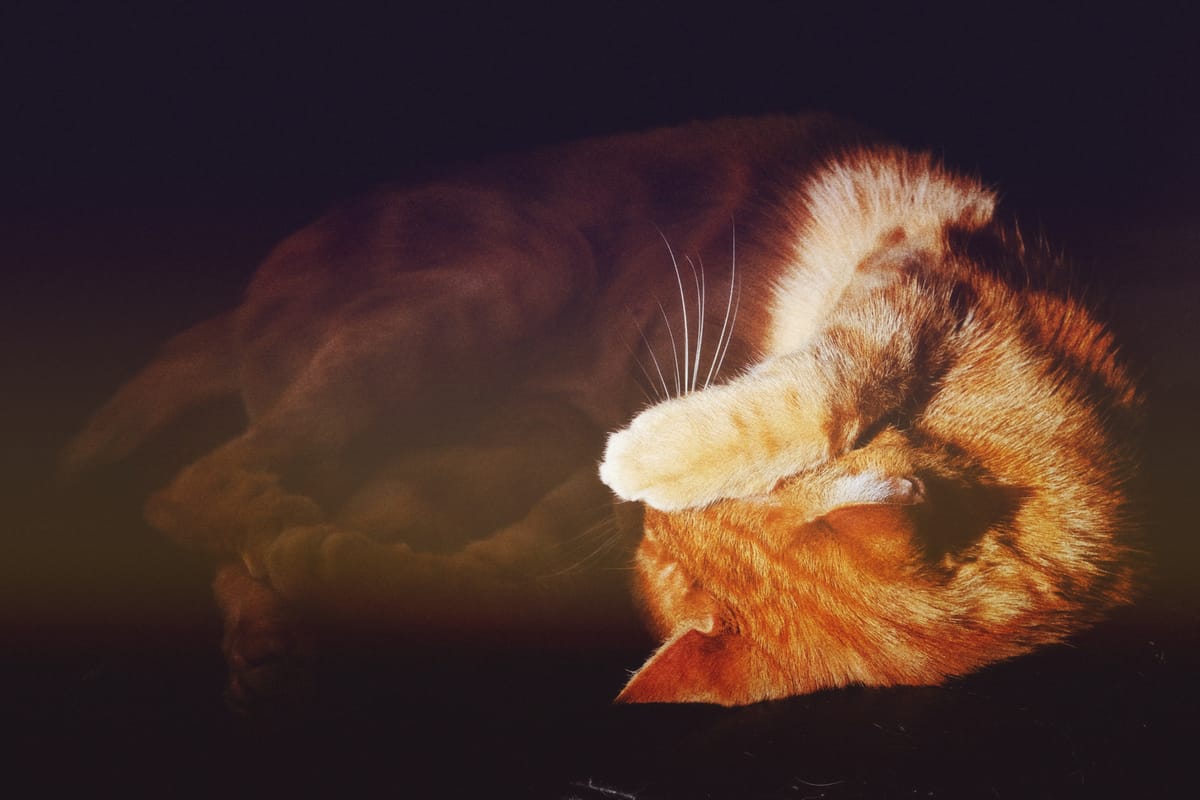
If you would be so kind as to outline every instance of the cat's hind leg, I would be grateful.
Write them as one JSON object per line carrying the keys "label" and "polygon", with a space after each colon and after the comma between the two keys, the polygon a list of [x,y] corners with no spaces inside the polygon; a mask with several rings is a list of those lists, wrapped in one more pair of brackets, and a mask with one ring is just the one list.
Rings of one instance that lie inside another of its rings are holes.
{"label": "cat's hind leg", "polygon": [[[248,386],[261,374],[273,374],[277,362],[293,364],[278,387],[256,391],[248,429],[185,469],[147,503],[147,517],[155,527],[183,541],[233,557],[265,546],[285,529],[329,522],[326,494],[336,494],[352,469],[356,449],[364,445],[401,449],[436,427],[429,417],[476,395],[481,408],[522,365],[572,304],[585,301],[593,278],[589,246],[576,229],[547,210],[514,205],[509,198],[478,192],[445,190],[410,201],[411,233],[435,239],[436,249],[415,240],[407,250],[439,260],[429,268],[407,263],[406,242],[393,242],[377,252],[355,253],[352,262],[308,263],[322,254],[305,254],[297,264],[272,265],[275,272],[328,274],[342,269],[364,284],[345,297],[331,291],[328,298],[314,298],[293,287],[261,300],[238,317],[243,320],[283,318],[290,321],[281,330],[262,321],[242,331],[244,359],[238,368]],[[471,219],[470,235],[438,237],[415,223],[433,202],[440,218]],[[315,307],[311,316],[266,313],[273,302],[286,309]]]}
{"label": "cat's hind leg", "polygon": [[[334,236],[323,229],[310,233],[324,245],[316,250],[283,246],[262,269],[237,316],[237,375],[250,419],[245,430],[187,467],[146,503],[147,521],[167,535],[233,563],[217,575],[216,590],[226,621],[226,649],[233,671],[233,693],[252,693],[295,648],[288,609],[313,596],[335,597],[338,574],[369,575],[382,594],[425,600],[452,594],[453,586],[489,583],[496,564],[380,543],[338,520],[338,507],[359,488],[375,462],[408,450],[445,444],[443,437],[462,432],[445,423],[461,411],[494,408],[577,303],[586,306],[594,279],[588,243],[570,222],[499,195],[448,189],[408,199],[408,225],[391,225],[383,238],[357,224]],[[449,218],[472,221],[463,230],[430,230],[432,222]],[[543,539],[509,535],[512,549],[528,544],[536,552]],[[419,616],[416,605],[397,601],[388,608]],[[351,595],[363,586],[340,584]],[[392,228],[421,240],[405,241]],[[359,572],[338,565],[359,564]]]}
{"label": "cat's hind leg", "polygon": [[482,636],[562,630],[586,631],[589,624],[611,625],[611,611],[604,603],[625,597],[624,580],[600,569],[575,570],[570,540],[598,524],[609,527],[616,570],[627,560],[627,544],[613,524],[610,496],[589,464],[574,471],[535,502],[521,518],[449,552],[419,551],[403,541],[384,541],[331,524],[292,527],[273,540],[263,557],[265,576],[281,595],[330,616],[401,633]]}
{"label": "cat's hind leg", "polygon": [[226,697],[235,708],[247,710],[259,703],[290,692],[302,691],[308,675],[307,660],[311,652],[311,641],[299,618],[285,600],[266,583],[252,577],[241,562],[229,562],[219,568],[212,585],[224,627],[222,650],[229,670]]}

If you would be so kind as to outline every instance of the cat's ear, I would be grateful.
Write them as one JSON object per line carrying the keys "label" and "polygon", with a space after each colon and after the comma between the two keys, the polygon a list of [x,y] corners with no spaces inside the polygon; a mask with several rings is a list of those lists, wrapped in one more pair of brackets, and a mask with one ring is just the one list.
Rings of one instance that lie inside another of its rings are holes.
{"label": "cat's ear", "polygon": [[706,703],[727,706],[740,705],[786,695],[784,687],[772,687],[769,666],[758,651],[746,638],[731,632],[705,634],[693,628],[667,641],[632,678],[615,700],[620,703]]}

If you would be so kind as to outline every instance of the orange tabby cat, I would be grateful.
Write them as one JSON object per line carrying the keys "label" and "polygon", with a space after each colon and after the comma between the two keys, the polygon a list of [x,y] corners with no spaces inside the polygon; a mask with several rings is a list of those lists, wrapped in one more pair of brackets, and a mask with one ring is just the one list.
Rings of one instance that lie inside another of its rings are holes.
{"label": "orange tabby cat", "polygon": [[806,216],[791,234],[794,263],[779,277],[760,362],[729,384],[651,407],[610,438],[601,474],[620,496],[650,505],[637,562],[640,595],[664,644],[621,693],[622,701],[692,701],[739,704],[849,684],[930,684],[1060,639],[1132,595],[1128,484],[1135,466],[1129,447],[1137,403],[1135,389],[1115,358],[1113,340],[1077,301],[1031,284],[1029,274],[1056,267],[993,221],[993,198],[974,182],[949,175],[924,158],[890,150],[846,154],[809,181],[797,199]]}
{"label": "orange tabby cat", "polygon": [[233,393],[247,409],[246,429],[182,471],[146,505],[151,524],[222,559],[217,581],[234,695],[256,692],[273,663],[301,645],[294,622],[316,608],[443,631],[588,630],[604,626],[620,547],[579,550],[582,530],[617,530],[606,489],[645,505],[644,534],[635,558],[638,594],[664,645],[621,693],[621,700],[743,703],[845,684],[932,683],[1066,636],[1132,594],[1127,485],[1136,396],[1107,335],[1082,306],[1035,276],[1057,268],[993,219],[994,195],[920,157],[873,143],[853,127],[822,117],[733,120],[580,143],[452,174],[420,188],[386,191],[326,217],[282,243],[259,269],[238,309],[182,334],[97,414],[66,455],[69,467],[124,455],[190,404]]}

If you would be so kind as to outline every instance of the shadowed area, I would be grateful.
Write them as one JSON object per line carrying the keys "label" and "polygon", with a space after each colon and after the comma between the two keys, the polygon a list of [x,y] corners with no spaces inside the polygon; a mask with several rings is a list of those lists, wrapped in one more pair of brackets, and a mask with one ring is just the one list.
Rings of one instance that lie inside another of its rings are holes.
{"label": "shadowed area", "polygon": [[[326,20],[309,19],[293,45],[279,19],[121,21],[41,19],[17,37],[9,78],[21,82],[13,123],[25,139],[10,152],[0,233],[7,284],[2,302],[5,444],[0,454],[8,516],[0,569],[2,705],[14,780],[33,774],[43,789],[140,790],[178,796],[229,794],[623,797],[1137,796],[1164,793],[1188,773],[1199,694],[1200,544],[1191,503],[1200,450],[1194,418],[1200,397],[1196,218],[1196,118],[1188,87],[1195,51],[1175,41],[1190,29],[1144,31],[1052,18],[1029,39],[1003,18],[945,22],[925,48],[904,34],[929,22],[888,20],[842,47],[828,31],[859,30],[805,13],[751,20],[671,15],[508,22],[425,19],[366,27],[398,37],[320,57],[334,36]],[[1148,399],[1145,517],[1155,576],[1142,602],[1072,642],[934,689],[843,690],[739,709],[611,706],[611,698],[653,645],[629,614],[585,642],[559,635],[475,642],[384,638],[373,627],[335,629],[343,644],[316,660],[305,702],[246,718],[225,705],[220,620],[211,596],[212,561],[162,538],[142,520],[141,502],[171,474],[244,426],[246,414],[237,402],[219,401],[189,412],[144,445],[137,458],[59,485],[54,460],[88,416],[169,337],[236,304],[251,272],[275,243],[339,200],[388,178],[422,174],[428,164],[568,138],[722,113],[818,107],[850,114],[913,146],[930,147],[1002,186],[1008,209],[1040,223],[1104,300],[1129,359],[1144,369]],[[633,37],[623,59],[613,44]]]}

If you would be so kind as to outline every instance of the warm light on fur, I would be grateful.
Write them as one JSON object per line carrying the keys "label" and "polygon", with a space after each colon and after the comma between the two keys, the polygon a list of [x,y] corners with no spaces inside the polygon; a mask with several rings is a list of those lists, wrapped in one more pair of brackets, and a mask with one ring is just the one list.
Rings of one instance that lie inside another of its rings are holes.
{"label": "warm light on fur", "polygon": [[347,617],[466,632],[544,629],[587,631],[608,613],[604,598],[634,550],[611,509],[611,495],[646,504],[645,533],[635,556],[638,596],[664,644],[622,692],[621,700],[745,703],[847,684],[933,683],[1066,636],[1132,595],[1128,488],[1136,397],[1107,332],[1052,279],[1057,265],[996,219],[993,193],[923,157],[882,145],[847,123],[812,117],[729,120],[584,142],[452,172],[423,186],[385,190],[333,212],[281,243],[259,268],[238,308],[176,336],[97,413],[64,456],[68,471],[128,455],[195,404],[233,395],[246,410],[246,427],[176,473],[145,505],[149,522],[179,541],[215,554],[233,694],[258,692],[267,666],[304,642],[297,610],[336,606]]}
{"label": "warm light on fur", "polygon": [[992,197],[973,182],[949,176],[925,158],[887,150],[854,153],[817,174],[806,190],[794,261],[779,275],[763,360],[727,386],[663,402],[611,437],[600,474],[619,495],[647,503],[646,529],[637,560],[641,598],[664,644],[622,691],[621,701],[740,704],[851,684],[931,684],[1056,640],[1094,621],[1103,610],[1131,599],[1133,575],[1126,490],[1135,465],[1127,449],[1137,405],[1132,384],[1115,361],[1111,337],[1071,298],[1021,284],[1028,272],[1051,268],[1017,246],[990,253],[991,263],[976,263],[970,251],[973,236],[1004,244],[1002,228],[991,228]]}

